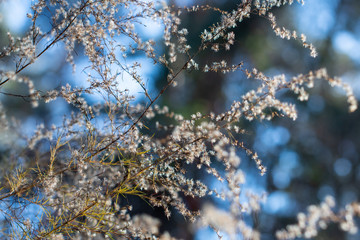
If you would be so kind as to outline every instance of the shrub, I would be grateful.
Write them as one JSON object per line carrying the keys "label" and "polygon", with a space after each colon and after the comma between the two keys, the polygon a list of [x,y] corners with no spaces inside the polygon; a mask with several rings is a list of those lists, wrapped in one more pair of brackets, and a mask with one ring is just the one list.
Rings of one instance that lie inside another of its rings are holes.
{"label": "shrub", "polygon": [[[270,121],[274,118],[281,117],[296,120],[298,114],[294,104],[277,97],[278,91],[288,91],[297,95],[298,101],[308,100],[308,91],[318,79],[327,80],[331,86],[343,88],[346,94],[350,112],[356,111],[357,104],[351,88],[338,78],[329,76],[324,68],[289,78],[284,75],[268,76],[256,68],[249,69],[243,61],[233,65],[221,57],[221,51],[229,51],[235,43],[236,35],[233,30],[245,20],[257,15],[267,19],[276,36],[289,40],[297,40],[314,57],[318,56],[315,47],[306,41],[306,36],[278,26],[271,9],[286,4],[290,4],[294,1],[242,1],[230,12],[207,5],[180,8],[153,1],[130,0],[120,1],[113,0],[49,1],[39,0],[33,2],[27,16],[31,22],[25,35],[16,38],[9,32],[7,43],[0,55],[6,61],[15,63],[15,69],[8,66],[1,74],[0,88],[8,91],[0,92],[10,98],[19,98],[30,102],[33,108],[43,108],[62,98],[72,109],[71,114],[67,114],[59,124],[48,127],[39,123],[35,132],[29,136],[20,131],[22,122],[1,110],[2,135],[8,147],[3,150],[3,161],[9,166],[2,178],[1,207],[3,229],[2,236],[14,239],[40,239],[101,238],[122,239],[132,238],[149,239],[171,239],[169,233],[160,231],[161,221],[145,213],[134,213],[130,196],[141,199],[143,204],[162,208],[166,217],[171,218],[175,211],[191,222],[196,221],[235,238],[239,234],[246,239],[260,239],[260,234],[245,217],[259,212],[263,197],[248,192],[246,199],[242,197],[242,186],[246,179],[246,173],[242,170],[238,151],[242,150],[254,161],[260,175],[266,174],[266,168],[255,151],[240,139],[248,129],[238,122],[243,119],[250,121]],[[197,71],[200,75],[218,71],[224,74],[235,72],[244,73],[248,80],[255,79],[261,84],[233,101],[229,109],[221,113],[207,113],[195,112],[188,118],[172,111],[168,107],[156,105],[163,94],[178,83],[180,75],[187,71]],[[307,238],[316,236],[319,228],[326,228],[330,222],[339,223],[342,230],[352,233],[356,232],[353,216],[360,215],[359,204],[354,202],[338,213],[333,212],[334,200],[328,196],[320,206],[309,206],[309,214],[298,214],[298,223],[276,233],[278,239]],[[62,86],[44,91],[32,80],[37,62],[53,48],[60,48],[66,51],[66,61],[76,69],[76,59],[79,55],[87,57],[87,65],[84,69],[88,80],[79,87],[64,78]],[[187,40],[188,29],[182,28],[182,13],[198,11],[215,12],[221,16],[215,24],[202,30],[198,45]],[[133,60],[132,55],[149,59],[167,73],[167,81],[157,92],[151,89],[141,71],[141,64]],[[185,198],[205,198],[212,195],[229,201],[229,212],[212,205],[204,205],[201,210],[192,210],[185,202]],[[143,36],[139,28],[148,22],[163,26],[163,40],[153,40]],[[213,189],[201,178],[194,179],[187,174],[190,168],[214,177],[227,187],[222,191]],[[133,96],[120,86],[125,76],[141,87],[143,95]],[[197,55],[219,52],[219,60],[205,65],[197,64]],[[29,93],[23,93],[22,84],[26,84]],[[5,105],[0,102],[0,108],[5,110]],[[31,210],[37,213],[30,216]],[[14,167],[11,163],[21,164]]]}

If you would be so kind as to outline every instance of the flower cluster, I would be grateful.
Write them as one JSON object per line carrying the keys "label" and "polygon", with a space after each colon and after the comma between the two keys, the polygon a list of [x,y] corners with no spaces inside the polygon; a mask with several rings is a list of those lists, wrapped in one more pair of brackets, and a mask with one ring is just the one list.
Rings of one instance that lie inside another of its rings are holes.
{"label": "flower cluster", "polygon": [[308,207],[308,213],[299,213],[297,217],[299,223],[292,225],[288,225],[286,229],[278,231],[276,235],[278,239],[293,239],[303,237],[307,239],[317,236],[320,229],[326,229],[330,223],[338,223],[340,227],[343,231],[353,234],[359,230],[355,224],[354,216],[360,216],[360,207],[359,203],[354,203],[346,205],[345,210],[340,210],[337,214],[332,210],[335,206],[335,201],[332,196],[327,196],[324,201],[318,206],[312,205]]}

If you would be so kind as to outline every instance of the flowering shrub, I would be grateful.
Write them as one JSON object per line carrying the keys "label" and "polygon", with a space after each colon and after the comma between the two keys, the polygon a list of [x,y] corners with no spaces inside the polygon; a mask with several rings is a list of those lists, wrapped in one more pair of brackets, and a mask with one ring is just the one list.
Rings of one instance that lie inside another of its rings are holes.
{"label": "flowering shrub", "polygon": [[[73,109],[72,113],[64,117],[62,124],[48,128],[40,124],[30,138],[17,131],[19,124],[1,111],[1,134],[27,140],[25,145],[14,140],[13,147],[17,151],[10,151],[7,162],[22,160],[21,166],[6,173],[1,180],[1,214],[4,215],[2,236],[14,239],[68,239],[72,238],[149,239],[172,239],[168,232],[160,232],[161,221],[145,213],[132,214],[133,204],[125,200],[130,195],[143,199],[143,203],[162,208],[167,218],[171,218],[174,209],[190,222],[198,220],[202,224],[225,233],[234,238],[240,234],[245,239],[260,239],[261,234],[244,220],[244,216],[261,211],[260,204],[264,197],[249,193],[246,200],[240,200],[243,185],[247,176],[242,169],[238,150],[243,150],[255,163],[260,175],[266,174],[266,168],[256,152],[246,146],[241,137],[246,130],[238,124],[241,119],[252,121],[271,121],[275,116],[296,120],[297,112],[294,103],[285,102],[276,96],[280,90],[293,91],[301,102],[308,99],[308,91],[319,78],[328,81],[331,86],[343,88],[346,94],[350,112],[357,110],[357,104],[351,88],[338,78],[329,76],[324,68],[289,78],[284,75],[268,76],[256,68],[248,69],[243,62],[233,65],[223,59],[202,66],[196,62],[197,55],[211,51],[230,50],[235,43],[236,35],[233,30],[246,19],[257,15],[267,19],[275,34],[283,39],[298,40],[303,47],[309,49],[311,57],[318,56],[315,47],[306,41],[306,36],[278,26],[275,17],[270,11],[274,8],[294,1],[243,0],[230,12],[206,5],[180,8],[169,6],[162,2],[135,0],[109,0],[105,1],[89,0],[74,1],[58,0],[39,0],[33,2],[28,17],[32,23],[24,36],[17,38],[8,32],[8,42],[1,52],[0,57],[16,63],[14,69],[7,69],[1,73],[0,87],[8,97],[26,99],[35,109],[40,104],[48,104],[57,99],[64,99]],[[183,71],[216,72],[227,73],[239,71],[260,82],[259,86],[234,100],[229,109],[221,114],[195,112],[188,118],[173,112],[168,107],[155,105],[169,87],[176,87],[179,76]],[[75,55],[84,54],[88,61],[86,86],[76,87],[69,82],[56,89],[41,91],[26,71],[54,46],[61,46],[66,50],[68,63],[76,67]],[[353,203],[337,213],[331,210],[335,203],[328,197],[320,206],[310,206],[308,215],[298,214],[298,223],[276,233],[278,239],[309,238],[317,235],[319,229],[324,228],[331,222],[339,223],[342,230],[352,233],[357,231],[353,217],[360,214],[359,203]],[[181,28],[182,13],[196,11],[214,11],[221,14],[219,21],[201,32],[199,46],[191,46],[187,40],[188,29]],[[167,72],[167,81],[158,93],[152,92],[141,74],[141,64],[127,59],[130,55],[141,55],[164,67]],[[190,210],[183,197],[204,198],[211,195],[225,199],[231,204],[228,212],[207,204],[199,211]],[[187,166],[192,166],[214,177],[228,187],[223,191],[212,189],[200,179],[195,180],[187,176]],[[159,41],[143,38],[138,28],[145,20],[163,25],[163,40]],[[119,87],[121,77],[126,74],[141,87],[145,100],[140,102],[126,90]],[[6,91],[7,84],[24,83],[28,88],[28,94],[20,94]],[[43,214],[34,218],[28,217],[23,213],[37,205]],[[146,124],[160,116],[170,121],[157,122],[155,128],[149,128]],[[93,95],[102,96],[100,103],[92,103],[86,99]],[[51,29],[40,20],[45,16],[50,23]],[[168,133],[160,137],[154,134],[164,130]],[[0,101],[0,110],[5,108]],[[225,171],[220,171],[219,162]],[[81,54],[75,49],[82,49]]]}

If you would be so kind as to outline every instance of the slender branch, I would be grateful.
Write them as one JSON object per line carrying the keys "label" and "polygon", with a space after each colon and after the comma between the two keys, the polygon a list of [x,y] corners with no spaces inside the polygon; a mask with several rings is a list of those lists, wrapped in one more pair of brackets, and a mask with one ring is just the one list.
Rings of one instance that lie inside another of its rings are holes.
{"label": "slender branch", "polygon": [[[24,65],[20,68],[15,71],[15,75],[19,73],[33,63],[34,63],[35,59],[39,58],[42,55],[50,48],[56,43],[57,43],[60,38],[61,38],[74,22],[78,16],[79,16],[82,11],[87,5],[89,2],[89,0],[87,0],[84,4],[79,10],[79,13],[74,16],[70,21],[68,25],[58,34],[56,38],[43,49],[40,53],[36,55],[34,59],[30,61],[26,64]],[[0,83],[0,87],[4,84],[10,80],[10,78],[7,78],[7,79]]]}

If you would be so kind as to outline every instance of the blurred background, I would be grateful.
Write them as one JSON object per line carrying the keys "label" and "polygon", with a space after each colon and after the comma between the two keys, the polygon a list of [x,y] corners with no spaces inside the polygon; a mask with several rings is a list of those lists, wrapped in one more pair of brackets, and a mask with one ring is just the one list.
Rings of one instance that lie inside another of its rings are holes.
{"label": "blurred background", "polygon": [[[260,177],[254,162],[239,150],[239,154],[242,158],[241,168],[246,172],[247,181],[243,187],[244,191],[250,190],[260,194],[267,192],[269,196],[261,214],[254,219],[249,219],[249,224],[260,231],[263,239],[274,239],[274,232],[296,221],[296,214],[300,211],[306,211],[307,205],[318,204],[327,195],[335,196],[339,208],[350,202],[359,200],[360,170],[359,158],[360,144],[360,111],[349,114],[345,94],[341,89],[330,88],[325,81],[318,81],[311,93],[309,102],[298,102],[294,95],[282,92],[278,95],[281,99],[297,103],[298,118],[295,122],[290,119],[276,118],[271,122],[250,122],[243,120],[239,125],[248,130],[242,139],[248,147],[257,151],[268,171],[265,176]],[[232,64],[239,64],[242,60],[249,69],[255,67],[269,76],[283,73],[288,77],[325,67],[331,76],[338,76],[353,87],[356,97],[360,99],[360,0],[306,0],[304,7],[297,3],[273,9],[279,25],[305,34],[318,50],[318,57],[314,59],[310,57],[308,50],[303,48],[300,42],[283,40],[275,36],[267,19],[255,16],[246,20],[235,29],[236,41],[231,51],[209,52],[197,56],[195,60],[201,65],[225,59]],[[204,113],[212,111],[218,113],[225,111],[234,100],[240,99],[241,95],[257,86],[259,82],[247,80],[241,71],[225,75],[220,73],[205,73],[193,71],[180,74],[177,87],[168,89],[158,103],[186,116],[198,111]],[[71,67],[65,60],[65,53],[62,44],[58,44],[23,73],[33,79],[37,88],[44,91],[60,87],[68,83],[78,86],[86,85],[84,69],[87,61],[80,56],[76,59],[77,69],[73,74]],[[36,125],[42,123],[48,126],[61,123],[63,116],[72,109],[61,99],[48,104],[41,103],[38,108],[31,108],[29,103],[22,99],[0,94],[0,99],[8,115],[23,120],[20,125],[22,133],[31,135]],[[6,32],[10,31],[21,36],[30,24],[30,20],[25,17],[32,1],[12,0],[1,2],[0,47],[4,46],[7,41]],[[199,36],[202,30],[219,20],[219,14],[210,11],[206,12],[183,13],[181,27],[189,29],[188,42],[196,49],[200,42]],[[215,232],[208,228],[191,229],[180,216],[175,215],[170,222],[163,222],[163,230],[171,231],[175,236],[186,239],[217,239]],[[143,66],[141,70],[151,91],[155,91],[166,84],[166,72],[160,68],[154,68],[151,62],[136,56],[132,59],[141,62]],[[169,0],[168,4],[175,4],[181,7],[196,4],[209,4],[230,12],[240,1],[228,0],[215,1]],[[340,231],[337,225],[330,225],[328,229],[322,232],[314,239],[360,239],[360,235],[348,235]],[[140,28],[141,33],[147,38],[161,39],[162,26],[154,24],[148,24],[151,28]],[[120,87],[138,96],[140,103],[142,98],[141,88],[125,77]],[[202,201],[188,198],[188,205],[199,210],[204,202],[211,201],[226,209],[226,202],[209,198]],[[0,161],[4,162],[9,150],[9,139],[0,136]],[[0,91],[20,94],[25,91],[20,84],[11,83],[3,87]],[[14,62],[0,59],[0,70],[14,69]],[[151,209],[144,210],[140,199],[137,211],[155,211]],[[103,101],[99,96],[87,99],[91,102]],[[209,184],[216,188],[222,188],[219,184],[210,180]],[[151,212],[156,216],[163,217],[160,212]]]}

